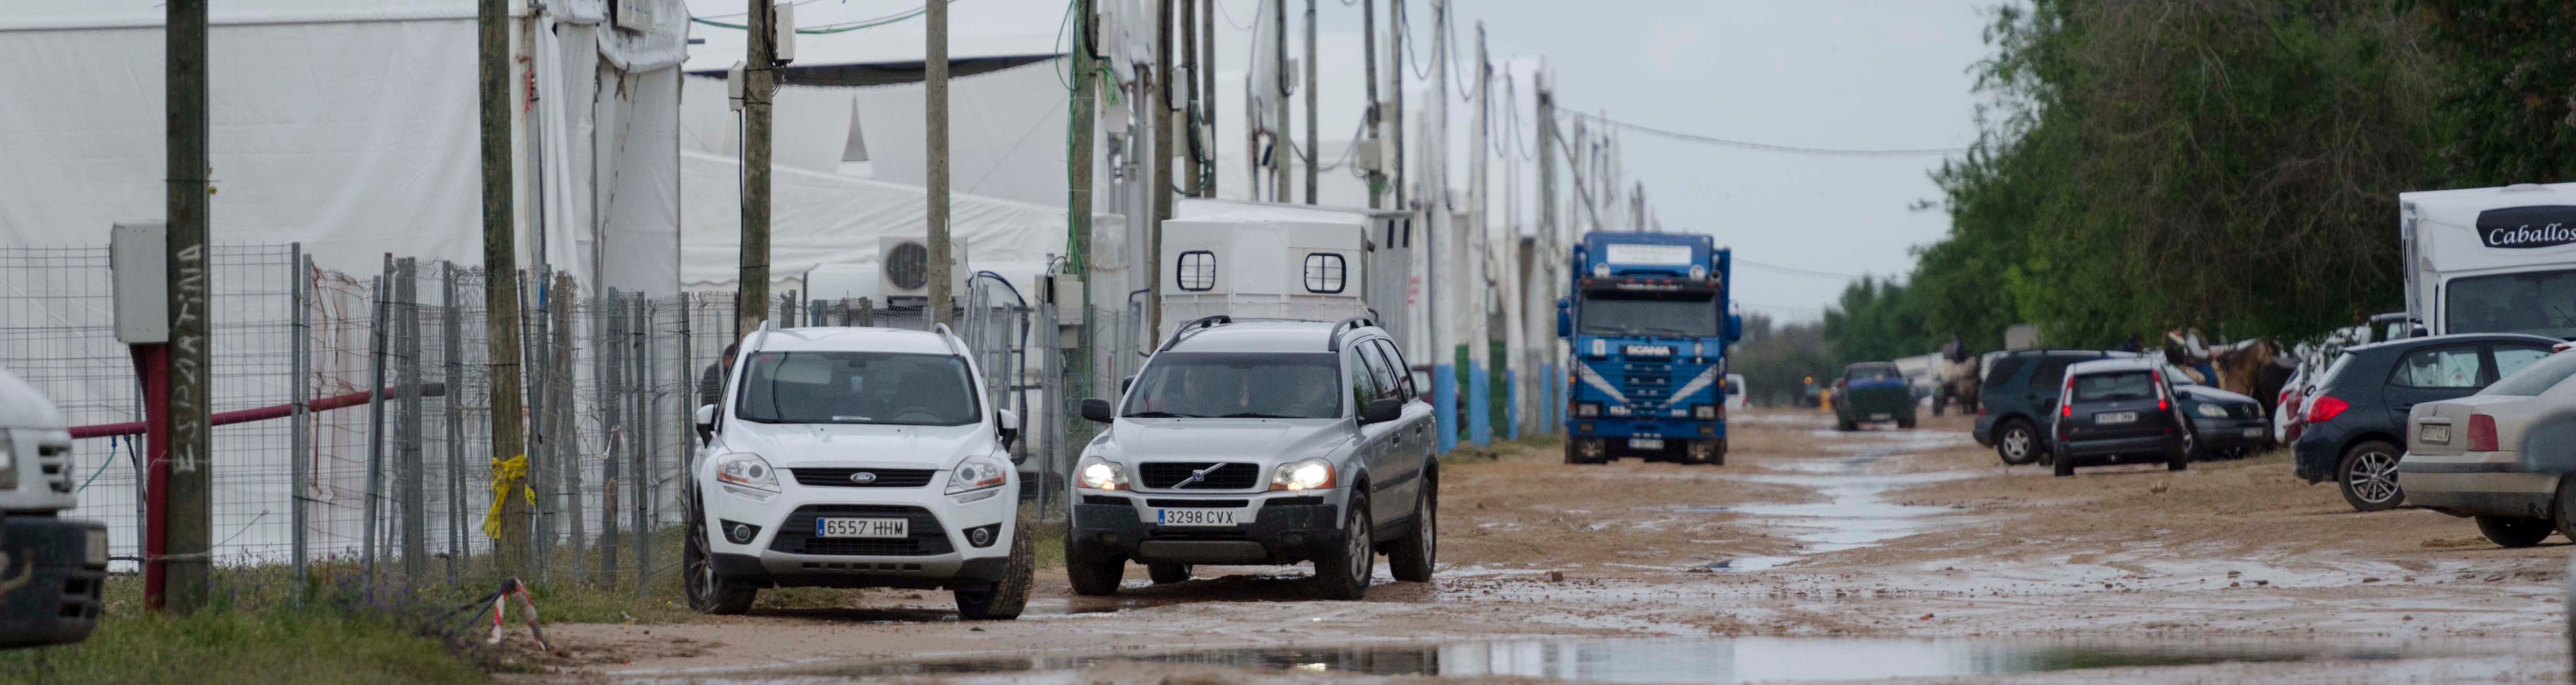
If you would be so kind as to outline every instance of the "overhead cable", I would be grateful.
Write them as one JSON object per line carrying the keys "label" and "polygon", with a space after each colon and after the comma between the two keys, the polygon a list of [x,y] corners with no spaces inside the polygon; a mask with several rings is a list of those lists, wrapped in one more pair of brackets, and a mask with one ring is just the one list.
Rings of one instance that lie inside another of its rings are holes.
{"label": "overhead cable", "polygon": [[1569,109],[1559,109],[1570,116],[1592,120],[1602,125],[1678,140],[1760,151],[1825,156],[1868,157],[1935,156],[1963,154],[1971,149],[1966,147],[1877,149],[1823,148],[1781,145],[1723,138],[1668,130],[1631,123]]}

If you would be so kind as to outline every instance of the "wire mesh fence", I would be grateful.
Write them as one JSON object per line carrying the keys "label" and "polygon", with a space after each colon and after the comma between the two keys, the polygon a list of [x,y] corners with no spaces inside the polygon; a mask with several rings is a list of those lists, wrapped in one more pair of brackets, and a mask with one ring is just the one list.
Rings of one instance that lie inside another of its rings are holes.
{"label": "wire mesh fence", "polygon": [[[458,582],[494,552],[501,509],[495,508],[485,274],[469,265],[388,257],[376,273],[359,275],[315,268],[296,245],[238,245],[213,248],[214,559],[225,565],[352,563],[389,583]],[[654,535],[684,523],[684,482],[700,445],[693,414],[714,390],[712,369],[738,329],[732,293],[645,294],[591,287],[563,275],[522,276],[519,336],[528,486],[536,497],[525,513],[529,573],[542,579],[634,587],[675,570],[680,554]],[[144,408],[136,368],[113,332],[114,302],[107,248],[0,247],[0,364],[57,402],[75,428],[76,516],[109,523],[113,569],[132,571],[140,558]],[[988,398],[1020,416],[1025,498],[1056,521],[1064,514],[1062,488],[1089,427],[1069,422],[1092,384],[1081,380],[1080,324],[1131,321],[1131,310],[1090,311],[1066,325],[1048,299],[988,274],[971,280],[953,326],[986,376]],[[803,301],[790,292],[771,306],[775,325],[929,327],[920,302]],[[1093,354],[1089,359],[1115,365],[1120,354]]]}

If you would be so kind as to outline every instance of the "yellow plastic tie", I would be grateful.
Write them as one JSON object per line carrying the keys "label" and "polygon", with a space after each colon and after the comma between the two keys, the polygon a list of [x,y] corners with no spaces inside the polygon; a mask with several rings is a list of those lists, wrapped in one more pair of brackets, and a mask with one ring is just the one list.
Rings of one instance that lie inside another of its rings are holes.
{"label": "yellow plastic tie", "polygon": [[527,457],[523,454],[504,460],[495,460],[491,463],[492,487],[495,497],[482,525],[483,531],[489,538],[497,540],[502,538],[503,509],[509,492],[516,487],[530,506],[535,506],[534,490],[525,484],[528,474]]}

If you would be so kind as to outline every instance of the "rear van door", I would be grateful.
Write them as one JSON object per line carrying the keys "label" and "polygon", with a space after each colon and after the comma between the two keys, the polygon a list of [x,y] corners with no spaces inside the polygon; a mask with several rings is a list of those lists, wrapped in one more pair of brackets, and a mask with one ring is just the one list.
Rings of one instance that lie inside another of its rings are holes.
{"label": "rear van door", "polygon": [[2072,413],[2060,419],[2067,428],[2067,440],[2094,440],[2160,436],[2173,426],[2173,421],[2159,406],[2162,399],[2154,373],[2144,368],[2087,373],[2074,377],[2067,393]]}

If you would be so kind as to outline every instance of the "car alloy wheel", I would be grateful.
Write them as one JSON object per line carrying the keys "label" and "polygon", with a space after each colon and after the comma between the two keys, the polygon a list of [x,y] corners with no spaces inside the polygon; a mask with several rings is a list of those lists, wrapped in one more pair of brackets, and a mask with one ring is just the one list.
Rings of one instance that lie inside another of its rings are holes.
{"label": "car alloy wheel", "polygon": [[1371,573],[1374,560],[1374,553],[1371,546],[1368,518],[1365,513],[1356,512],[1349,517],[1348,529],[1346,533],[1346,553],[1349,558],[1346,572],[1361,585],[1365,585]]}
{"label": "car alloy wheel", "polygon": [[2017,420],[2006,425],[1997,441],[1998,449],[2003,460],[2009,465],[2019,465],[2033,463],[2036,449],[2035,438],[2028,427]]}
{"label": "car alloy wheel", "polygon": [[2374,504],[2390,503],[2400,492],[2397,482],[2396,467],[2398,460],[2396,456],[2385,451],[2369,450],[2356,456],[2354,463],[2347,476],[2349,488],[2363,501]]}

